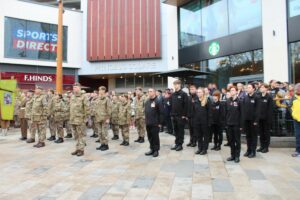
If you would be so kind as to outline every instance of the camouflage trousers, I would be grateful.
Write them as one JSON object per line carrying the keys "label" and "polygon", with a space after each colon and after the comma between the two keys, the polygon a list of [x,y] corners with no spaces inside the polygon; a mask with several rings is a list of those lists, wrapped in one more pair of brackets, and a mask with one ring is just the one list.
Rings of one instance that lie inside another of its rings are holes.
{"label": "camouflage trousers", "polygon": [[67,135],[68,134],[72,134],[72,127],[69,120],[67,120],[63,123],[65,123],[65,127]]}
{"label": "camouflage trousers", "polygon": [[72,124],[72,128],[74,135],[74,136],[76,143],[76,150],[79,150],[84,151],[84,148],[86,144],[84,139],[83,126],[81,125],[76,125]]}
{"label": "camouflage trousers", "polygon": [[97,122],[96,124],[97,130],[98,128],[99,139],[101,144],[103,144],[107,145],[108,143],[108,123],[107,123],[104,121],[100,122]]}
{"label": "camouflage trousers", "polygon": [[56,136],[56,132],[55,121],[53,117],[50,117],[49,120],[49,127],[51,136]]}
{"label": "camouflage trousers", "polygon": [[35,140],[36,130],[37,129],[33,129],[32,124],[32,122],[29,118],[27,122],[28,122],[29,134],[30,132],[30,138]]}
{"label": "camouflage trousers", "polygon": [[40,142],[44,142],[46,138],[46,122],[44,121],[42,122],[32,122],[31,127],[32,130],[31,130],[33,134],[31,134],[33,139],[35,139],[35,134],[37,131],[38,133],[38,141]]}
{"label": "camouflage trousers", "polygon": [[117,124],[112,124],[112,129],[113,133],[115,136],[119,136],[119,125]]}
{"label": "camouflage trousers", "polygon": [[64,132],[63,125],[63,121],[62,120],[60,121],[55,121],[55,123],[54,123],[57,133],[58,137],[60,138],[64,138]]}
{"label": "camouflage trousers", "polygon": [[137,119],[135,121],[135,126],[136,126],[139,137],[140,137],[144,138],[145,136],[145,119],[141,118]]}
{"label": "camouflage trousers", "polygon": [[119,127],[120,127],[123,139],[123,141],[129,142],[129,125],[127,124],[123,125],[119,125]]}
{"label": "camouflage trousers", "polygon": [[92,125],[92,129],[94,134],[98,134],[99,133],[98,128],[99,127],[95,124],[97,124],[95,120],[95,116],[91,116]]}

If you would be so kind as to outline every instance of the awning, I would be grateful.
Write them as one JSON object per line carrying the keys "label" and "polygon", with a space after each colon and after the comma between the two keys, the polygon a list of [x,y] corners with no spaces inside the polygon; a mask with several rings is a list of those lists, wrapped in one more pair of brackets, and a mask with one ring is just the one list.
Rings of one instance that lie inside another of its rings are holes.
{"label": "awning", "polygon": [[211,75],[211,73],[205,72],[203,72],[196,70],[185,68],[178,68],[178,69],[162,72],[153,74],[152,76],[156,76],[169,77],[174,77],[183,78],[199,76],[204,75]]}

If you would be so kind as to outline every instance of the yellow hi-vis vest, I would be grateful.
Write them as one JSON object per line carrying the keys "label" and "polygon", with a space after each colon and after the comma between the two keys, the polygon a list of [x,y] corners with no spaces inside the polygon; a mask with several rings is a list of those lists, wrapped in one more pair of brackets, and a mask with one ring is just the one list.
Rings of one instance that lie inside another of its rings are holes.
{"label": "yellow hi-vis vest", "polygon": [[292,115],[293,119],[299,122],[300,122],[300,96],[296,95],[295,95],[293,99],[292,97],[292,103],[291,101],[292,105],[291,109],[292,111]]}

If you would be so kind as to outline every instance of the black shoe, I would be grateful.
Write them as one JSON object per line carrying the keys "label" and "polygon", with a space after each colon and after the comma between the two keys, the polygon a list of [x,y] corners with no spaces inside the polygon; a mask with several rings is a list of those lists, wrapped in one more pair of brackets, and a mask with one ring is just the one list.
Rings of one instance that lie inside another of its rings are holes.
{"label": "black shoe", "polygon": [[224,146],[231,146],[229,145],[231,144],[228,143],[224,144]]}
{"label": "black shoe", "polygon": [[124,146],[129,146],[129,142],[125,141]]}
{"label": "black shoe", "polygon": [[162,128],[161,127],[160,132],[164,132],[164,128]]}
{"label": "black shoe", "polygon": [[23,141],[27,140],[27,138],[25,137],[21,137],[20,140]]}
{"label": "black shoe", "polygon": [[109,150],[109,146],[107,145],[103,145],[102,149],[99,150],[104,151]]}
{"label": "black shoe", "polygon": [[159,153],[158,151],[154,151],[153,156],[154,157],[158,157]]}
{"label": "black shoe", "polygon": [[265,148],[261,147],[257,149],[257,152],[260,152]]}
{"label": "black shoe", "polygon": [[192,143],[191,146],[192,147],[196,147],[196,143]]}
{"label": "black shoe", "polygon": [[124,141],[119,145],[125,145],[126,142]]}
{"label": "black shoe", "polygon": [[68,134],[63,138],[72,138],[72,134]]}
{"label": "black shoe", "polygon": [[117,135],[115,135],[110,139],[114,140],[118,140],[119,138],[119,136]]}
{"label": "black shoe", "polygon": [[139,142],[141,138],[140,136],[137,140],[134,140],[134,142]]}
{"label": "black shoe", "polygon": [[99,139],[94,142],[96,143],[100,143],[100,140]]}
{"label": "black shoe", "polygon": [[139,143],[144,143],[145,142],[143,137],[142,136],[138,142]]}
{"label": "black shoe", "polygon": [[185,146],[190,147],[191,147],[192,143],[193,142],[190,142]]}
{"label": "black shoe", "polygon": [[248,158],[253,158],[257,155],[252,151],[251,151],[248,156]]}
{"label": "black shoe", "polygon": [[98,150],[102,150],[102,149],[104,145],[102,143],[100,146],[95,149]]}
{"label": "black shoe", "polygon": [[175,144],[172,148],[171,146],[171,150],[176,150],[179,145]]}
{"label": "black shoe", "polygon": [[199,154],[202,155],[206,155],[208,153],[206,152],[208,151],[204,150]]}
{"label": "black shoe", "polygon": [[247,150],[244,155],[244,157],[248,157],[250,154],[251,153],[250,150]]}
{"label": "black shoe", "polygon": [[240,161],[239,157],[235,158],[234,161],[235,163],[239,163]]}
{"label": "black shoe", "polygon": [[183,149],[182,145],[178,145],[178,147],[174,150],[178,151],[182,151]]}
{"label": "black shoe", "polygon": [[231,156],[232,157],[227,158],[227,161],[234,161],[235,159],[235,158]]}
{"label": "black shoe", "polygon": [[96,134],[94,132],[94,134],[89,137],[93,138],[96,138]]}
{"label": "black shoe", "polygon": [[64,142],[63,138],[59,138],[54,142],[57,143],[63,143]]}
{"label": "black shoe", "polygon": [[261,152],[261,153],[265,153],[269,152],[268,148],[264,148]]}
{"label": "black shoe", "polygon": [[200,150],[198,150],[194,153],[197,155],[201,154],[202,151]]}
{"label": "black shoe", "polygon": [[215,149],[215,151],[220,151],[221,150],[221,146],[217,146]]}
{"label": "black shoe", "polygon": [[56,137],[54,136],[49,137],[47,140],[52,141],[56,140]]}
{"label": "black shoe", "polygon": [[214,145],[214,147],[210,149],[212,150],[216,150],[217,146],[218,145]]}
{"label": "black shoe", "polygon": [[154,151],[152,150],[148,151],[150,152],[145,153],[146,156],[149,156],[153,155]]}

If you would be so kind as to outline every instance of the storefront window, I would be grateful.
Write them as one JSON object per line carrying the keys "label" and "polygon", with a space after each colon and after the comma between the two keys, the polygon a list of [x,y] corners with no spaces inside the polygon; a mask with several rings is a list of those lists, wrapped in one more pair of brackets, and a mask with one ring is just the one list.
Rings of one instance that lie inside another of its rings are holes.
{"label": "storefront window", "polygon": [[247,52],[245,53],[239,54],[230,56],[230,61],[232,69],[231,77],[239,76],[243,76],[253,74],[254,68],[252,57],[253,53],[251,52]]}
{"label": "storefront window", "polygon": [[200,1],[194,1],[180,8],[180,46],[183,47],[191,46],[202,42],[201,27],[201,12]]}
{"label": "storefront window", "polygon": [[300,0],[288,0],[289,6],[289,16],[292,17],[300,15]]}
{"label": "storefront window", "polygon": [[300,42],[295,42],[297,43],[291,43],[290,46],[290,53],[291,65],[291,69],[292,81],[295,83],[300,83]]}
{"label": "storefront window", "polygon": [[256,27],[260,26],[262,22],[261,20],[262,18],[262,13],[261,0],[228,0],[229,18],[229,28],[230,34],[232,34],[246,30]]}

